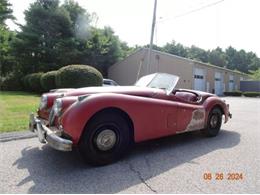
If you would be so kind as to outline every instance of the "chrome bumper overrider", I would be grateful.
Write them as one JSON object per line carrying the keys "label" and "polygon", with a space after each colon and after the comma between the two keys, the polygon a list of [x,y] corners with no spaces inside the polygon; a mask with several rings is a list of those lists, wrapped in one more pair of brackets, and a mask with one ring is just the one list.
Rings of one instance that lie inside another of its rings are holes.
{"label": "chrome bumper overrider", "polygon": [[36,132],[41,143],[46,143],[56,150],[65,151],[71,151],[72,149],[72,141],[67,139],[61,138],[61,131],[59,130],[53,130],[47,127],[39,118],[35,117],[33,113],[30,114],[29,127],[32,132]]}

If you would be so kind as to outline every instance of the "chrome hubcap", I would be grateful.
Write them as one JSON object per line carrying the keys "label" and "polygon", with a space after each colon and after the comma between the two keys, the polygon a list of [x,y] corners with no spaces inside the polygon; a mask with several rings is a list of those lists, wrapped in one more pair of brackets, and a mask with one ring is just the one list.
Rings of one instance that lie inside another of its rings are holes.
{"label": "chrome hubcap", "polygon": [[116,135],[114,131],[109,129],[105,129],[107,130],[104,130],[97,135],[96,144],[98,148],[99,149],[103,151],[106,151],[112,149],[116,142]]}
{"label": "chrome hubcap", "polygon": [[213,115],[211,118],[210,123],[211,127],[214,128],[217,126],[218,122],[218,116],[217,115]]}

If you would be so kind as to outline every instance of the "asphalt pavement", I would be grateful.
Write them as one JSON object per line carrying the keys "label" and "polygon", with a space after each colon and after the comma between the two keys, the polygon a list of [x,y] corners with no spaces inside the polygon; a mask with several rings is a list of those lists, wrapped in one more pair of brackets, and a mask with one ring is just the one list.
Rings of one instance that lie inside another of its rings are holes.
{"label": "asphalt pavement", "polygon": [[92,167],[85,164],[76,151],[70,152],[62,152],[56,151],[45,145],[40,144],[36,138],[32,138],[9,141],[0,143],[0,193],[260,193],[260,98],[225,97],[226,101],[230,103],[230,107],[233,117],[228,123],[223,125],[220,133],[217,137],[211,138],[206,138],[197,133],[189,133],[152,141],[136,145],[130,154],[120,161],[114,164],[102,167]]}

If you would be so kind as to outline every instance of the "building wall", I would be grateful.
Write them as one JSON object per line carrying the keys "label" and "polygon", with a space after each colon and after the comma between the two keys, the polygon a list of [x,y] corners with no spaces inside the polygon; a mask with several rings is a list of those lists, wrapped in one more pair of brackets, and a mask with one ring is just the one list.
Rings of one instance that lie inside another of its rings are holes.
{"label": "building wall", "polygon": [[[136,82],[137,78],[139,78],[147,74],[148,74],[147,60],[148,52],[147,50],[140,50],[132,55],[131,55],[124,60],[115,64],[109,68],[108,73],[108,78],[115,80],[118,84],[123,85],[132,85]],[[177,85],[178,88],[192,88],[192,69],[193,63],[187,63],[185,59],[179,58],[174,58],[170,55],[159,53],[153,52],[151,56],[151,62],[150,60],[151,65],[149,74],[157,72],[163,72],[173,74],[180,76],[180,79]]]}
{"label": "building wall", "polygon": [[224,91],[229,91],[229,84],[230,76],[229,78],[230,74],[229,74],[225,71],[223,71],[224,79]]}
{"label": "building wall", "polygon": [[216,72],[220,72],[223,76],[223,91],[230,91],[229,86],[230,75],[233,75],[234,82],[234,86],[233,90],[239,90],[240,88],[240,80],[247,80],[249,77],[247,75],[234,72],[234,71],[226,69],[215,67],[210,66],[206,64],[197,62],[194,62],[195,66],[193,67],[203,68],[207,72],[206,79],[206,84],[208,81],[209,85],[209,92],[212,93],[215,91],[215,74]]}
{"label": "building wall", "polygon": [[144,51],[140,50],[140,52],[137,52],[129,56],[125,59],[122,61],[117,63],[109,68],[108,72],[108,76],[109,78],[114,80],[120,85],[133,85],[136,81],[139,68],[141,68],[140,72],[144,72],[145,71],[142,69],[146,68],[142,65],[144,62],[144,60],[146,57],[147,59],[146,54]]}
{"label": "building wall", "polygon": [[207,81],[209,84],[209,88],[208,92],[213,93],[214,93],[215,89],[214,91],[215,87],[215,72],[216,72],[215,70],[211,68],[207,68]]}
{"label": "building wall", "polygon": [[192,88],[192,83],[193,79],[192,74],[193,76],[192,68],[193,70],[193,64],[186,61],[181,58],[173,58],[172,56],[165,54],[157,53],[153,53],[151,57],[151,70],[153,73],[156,72],[163,72],[180,76],[180,79],[177,85],[177,88]]}
{"label": "building wall", "polygon": [[212,93],[215,91],[215,73],[220,72],[223,76],[222,87],[223,91],[229,91],[229,75],[234,75],[234,90],[240,89],[240,80],[247,80],[248,76],[244,74],[237,73],[233,71],[227,69],[214,66],[184,58],[161,52],[153,51],[151,55],[151,64],[150,71],[148,71],[147,63],[148,55],[148,49],[140,49],[135,53],[131,55],[124,60],[115,64],[109,68],[108,73],[108,77],[114,80],[121,85],[133,85],[136,81],[136,80],[144,75],[150,74],[156,72],[163,72],[172,74],[180,76],[180,79],[178,83],[177,88],[181,88],[194,89],[194,71],[196,68],[200,68],[204,70],[206,79],[205,84],[205,91]]}

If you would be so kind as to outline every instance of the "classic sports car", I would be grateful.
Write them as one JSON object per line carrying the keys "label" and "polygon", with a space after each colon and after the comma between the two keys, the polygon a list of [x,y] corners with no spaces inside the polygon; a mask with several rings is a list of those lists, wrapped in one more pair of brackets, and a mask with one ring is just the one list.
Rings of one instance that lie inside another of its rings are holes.
{"label": "classic sports car", "polygon": [[50,92],[42,95],[40,106],[38,110],[38,117],[31,113],[29,126],[31,130],[37,132],[40,142],[45,143],[58,150],[65,151],[71,151],[74,145],[77,147],[84,158],[90,163],[96,165],[104,165],[116,161],[129,150],[132,144],[165,136],[197,130],[201,130],[204,135],[211,137],[217,135],[221,127],[223,114],[225,124],[231,116],[229,109],[229,105],[214,94],[198,91],[183,89],[174,89],[180,77],[164,73],[156,73],[140,78],[134,86],[100,87],[92,87],[68,90],[67,92],[62,91]]}
{"label": "classic sports car", "polygon": [[117,83],[114,81],[110,79],[103,79],[103,86],[119,86],[118,83]]}

